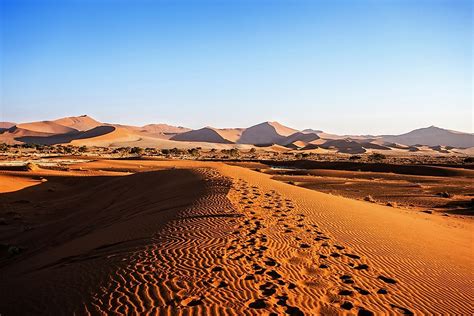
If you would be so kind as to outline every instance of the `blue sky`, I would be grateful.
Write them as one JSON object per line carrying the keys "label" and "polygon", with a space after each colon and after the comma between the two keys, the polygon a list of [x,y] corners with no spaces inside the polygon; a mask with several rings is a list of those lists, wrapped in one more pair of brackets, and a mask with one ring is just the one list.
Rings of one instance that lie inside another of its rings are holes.
{"label": "blue sky", "polygon": [[88,114],[102,121],[141,125],[162,122],[197,128],[208,125],[219,127],[244,127],[268,120],[276,120],[295,128],[313,128],[338,133],[372,134],[405,132],[412,129],[432,125],[472,132],[472,61],[472,2],[459,0],[394,1],[384,0],[336,1],[268,0],[159,1],[83,0],[45,1],[0,0],[1,56],[0,121],[25,121],[51,119],[64,116]]}

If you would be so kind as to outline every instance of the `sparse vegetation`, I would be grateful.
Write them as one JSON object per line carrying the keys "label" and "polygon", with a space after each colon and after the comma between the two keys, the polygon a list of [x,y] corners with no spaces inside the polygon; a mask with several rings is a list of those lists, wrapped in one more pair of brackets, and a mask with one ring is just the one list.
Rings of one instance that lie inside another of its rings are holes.
{"label": "sparse vegetation", "polygon": [[448,193],[450,192],[445,191],[443,192],[436,193],[436,195],[437,195],[444,198],[451,198],[452,196],[452,194]]}
{"label": "sparse vegetation", "polygon": [[373,153],[369,155],[368,158],[369,161],[381,161],[386,159],[386,156],[384,154],[378,153]]}
{"label": "sparse vegetation", "polygon": [[470,163],[468,164],[473,163],[474,163],[474,157],[468,157],[463,160],[464,163]]}
{"label": "sparse vegetation", "polygon": [[130,149],[130,153],[133,154],[140,156],[144,153],[144,149],[141,147],[134,147]]}
{"label": "sparse vegetation", "polygon": [[35,171],[39,169],[39,168],[36,164],[32,162],[28,162],[25,166],[25,170],[28,171]]}
{"label": "sparse vegetation", "polygon": [[200,155],[200,150],[197,148],[192,148],[188,150],[188,152],[191,156],[196,157]]}

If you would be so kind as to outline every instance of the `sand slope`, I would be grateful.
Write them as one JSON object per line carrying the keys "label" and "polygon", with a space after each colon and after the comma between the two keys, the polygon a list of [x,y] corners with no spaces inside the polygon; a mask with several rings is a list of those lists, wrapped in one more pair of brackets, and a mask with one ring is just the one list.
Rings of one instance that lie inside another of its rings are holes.
{"label": "sand slope", "polygon": [[[266,175],[242,168],[218,163],[135,161],[97,161],[82,165],[84,171],[47,176],[48,182],[15,192],[0,195],[0,205],[15,205],[13,201],[28,197],[29,203],[16,205],[14,211],[22,215],[22,221],[31,223],[36,228],[18,235],[14,223],[0,230],[1,239],[29,247],[23,254],[0,261],[1,276],[0,291],[5,294],[0,302],[0,309],[8,314],[41,314],[102,313],[141,314],[147,312],[169,315],[246,315],[291,314],[295,315],[348,314],[472,314],[472,222],[414,213],[319,193],[272,180]],[[124,176],[124,170],[141,173]],[[109,177],[99,176],[107,168]],[[152,171],[172,167],[180,169]],[[115,168],[117,176],[109,176]]]}
{"label": "sand slope", "polygon": [[61,125],[52,121],[40,121],[42,122],[37,122],[17,124],[16,127],[17,129],[29,131],[34,132],[46,133],[51,134],[63,134],[77,131],[76,129]]}

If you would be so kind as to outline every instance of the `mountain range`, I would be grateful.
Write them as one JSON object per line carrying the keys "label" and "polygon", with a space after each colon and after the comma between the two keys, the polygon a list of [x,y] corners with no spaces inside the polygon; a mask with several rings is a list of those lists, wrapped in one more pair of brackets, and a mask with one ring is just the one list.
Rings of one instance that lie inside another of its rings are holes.
{"label": "mountain range", "polygon": [[296,149],[317,152],[336,152],[352,154],[358,154],[370,151],[460,153],[472,152],[474,145],[474,134],[453,131],[433,126],[417,129],[401,135],[381,135],[377,136],[343,135],[328,134],[320,130],[307,129],[303,130],[292,129],[277,122],[265,122],[246,128],[222,128],[206,127],[194,130],[179,126],[173,126],[165,124],[150,124],[143,126],[133,126],[100,122],[86,115],[81,116],[67,117],[49,121],[41,121],[24,123],[0,122],[0,143],[15,144],[42,144],[46,145],[63,144],[110,147],[118,147],[133,146],[163,148],[189,148],[193,147],[212,148],[228,148],[235,147],[242,148],[263,147],[273,150],[292,150]]}

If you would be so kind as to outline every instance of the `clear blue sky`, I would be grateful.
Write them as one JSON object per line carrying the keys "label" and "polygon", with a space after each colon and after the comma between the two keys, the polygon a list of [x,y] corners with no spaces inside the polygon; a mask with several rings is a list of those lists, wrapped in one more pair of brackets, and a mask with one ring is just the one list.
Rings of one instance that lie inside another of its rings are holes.
{"label": "clear blue sky", "polygon": [[472,44],[473,39],[472,2],[459,0],[394,1],[384,0],[336,1],[264,0],[164,1],[76,0],[46,1],[1,0],[1,96],[0,121],[25,121],[51,119],[64,116],[87,114],[106,122],[137,124],[164,122],[197,128],[207,125],[219,127],[244,127],[268,120],[276,120],[295,128],[312,128],[338,133],[398,133],[430,125],[472,132],[473,67]]}

